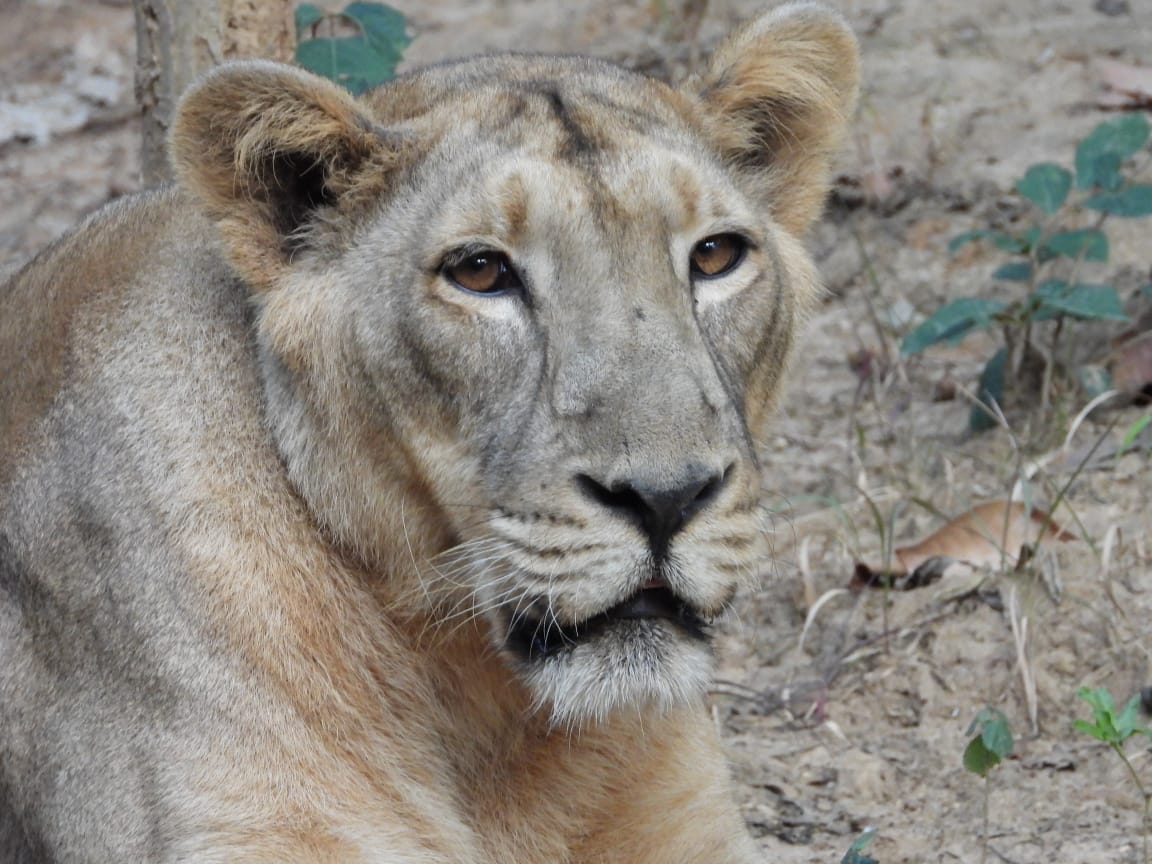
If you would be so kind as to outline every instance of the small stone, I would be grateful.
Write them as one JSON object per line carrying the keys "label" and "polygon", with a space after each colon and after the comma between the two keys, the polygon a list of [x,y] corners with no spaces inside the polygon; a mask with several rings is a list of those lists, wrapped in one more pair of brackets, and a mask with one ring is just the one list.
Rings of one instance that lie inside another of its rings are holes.
{"label": "small stone", "polygon": [[1128,0],[1095,0],[1093,6],[1094,10],[1102,14],[1113,17],[1131,14],[1131,8]]}

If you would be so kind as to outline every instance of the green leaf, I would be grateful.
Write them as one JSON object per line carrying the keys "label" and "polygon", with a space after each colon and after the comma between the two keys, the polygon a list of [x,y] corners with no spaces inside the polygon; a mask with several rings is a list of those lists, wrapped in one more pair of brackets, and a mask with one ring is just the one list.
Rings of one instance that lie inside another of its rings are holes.
{"label": "green leaf", "polygon": [[296,57],[298,64],[343,86],[354,94],[362,92],[374,83],[380,83],[389,77],[391,69],[379,56],[367,38],[363,36],[318,38],[298,43]]}
{"label": "green leaf", "polygon": [[954,252],[966,244],[984,239],[990,239],[998,249],[1011,253],[1022,254],[1028,252],[1028,244],[1020,239],[1001,231],[982,229],[970,231],[957,235],[950,240],[948,246],[949,252]]}
{"label": "green leaf", "polygon": [[1020,262],[1009,262],[1002,265],[992,273],[992,278],[1008,281],[1028,281],[1032,275],[1032,266],[1030,262],[1026,261]]}
{"label": "green leaf", "polygon": [[1122,454],[1125,451],[1133,444],[1135,440],[1141,433],[1152,421],[1152,414],[1146,414],[1138,419],[1129,426],[1119,447],[1118,453]]}
{"label": "green leaf", "polygon": [[328,15],[323,8],[311,3],[302,3],[295,8],[295,25],[298,38],[308,31]]}
{"label": "green leaf", "polygon": [[1082,686],[1077,692],[1077,696],[1089,704],[1093,712],[1093,721],[1089,723],[1081,720],[1074,721],[1074,728],[1106,743],[1117,746],[1121,745],[1124,740],[1117,726],[1115,703],[1110,692],[1104,688],[1090,689]]}
{"label": "green leaf", "polygon": [[1075,158],[1076,182],[1077,188],[1085,189],[1094,186],[1110,189],[1116,188],[1120,179],[1119,170],[1122,163],[1143,148],[1149,137],[1150,129],[1147,118],[1141,113],[1130,113],[1104,122],[1095,127],[1078,145]]}
{"label": "green leaf", "polygon": [[1095,229],[1082,229],[1054,233],[1043,241],[1043,247],[1056,254],[1075,259],[1082,258],[1087,261],[1107,261],[1109,256],[1108,237],[1102,232]]}
{"label": "green leaf", "polygon": [[1078,719],[1073,721],[1073,728],[1077,731],[1087,734],[1094,738],[1103,742],[1107,743],[1108,739],[1104,732],[1096,725],[1083,720]]}
{"label": "green leaf", "polygon": [[1152,184],[1134,184],[1116,192],[1102,193],[1087,198],[1082,205],[1087,208],[1100,211],[1124,218],[1137,218],[1152,215]]}
{"label": "green leaf", "polygon": [[994,316],[1005,308],[1005,304],[999,300],[984,298],[960,298],[943,305],[918,326],[904,337],[901,344],[901,353],[906,355],[920,352],[933,344],[943,341],[956,342],[972,329],[993,324]]}
{"label": "green leaf", "polygon": [[1083,686],[1078,691],[1077,695],[1092,707],[1094,714],[1109,717],[1115,713],[1115,704],[1110,691],[1105,688],[1091,689]]}
{"label": "green leaf", "polygon": [[327,15],[322,8],[310,3],[302,3],[295,8],[295,26],[298,39],[307,31]]}
{"label": "green leaf", "polygon": [[984,744],[981,737],[977,736],[969,742],[963,754],[963,764],[965,769],[982,777],[986,777],[989,771],[1001,762],[1002,758]]}
{"label": "green leaf", "polygon": [[965,735],[972,735],[979,731],[981,739],[986,747],[1001,758],[1005,758],[1011,754],[1013,749],[1013,739],[1009,722],[1005,714],[998,709],[991,707],[986,707],[979,710],[966,731]]}
{"label": "green leaf", "polygon": [[1031,297],[1036,303],[1036,311],[1033,315],[1034,320],[1044,320],[1061,315],[1066,315],[1085,320],[1109,320],[1124,321],[1128,320],[1117,292],[1113,286],[1083,283],[1069,285],[1064,280],[1050,279],[1039,284]]}
{"label": "green leaf", "polygon": [[401,59],[405,48],[410,44],[411,40],[406,31],[407,25],[405,17],[398,11],[382,3],[370,2],[354,2],[345,8],[343,14],[357,23],[385,62],[390,65],[388,78],[392,78],[396,66]]}
{"label": "green leaf", "polygon": [[1041,163],[1030,166],[1016,187],[1018,192],[1050,215],[1056,212],[1064,202],[1072,185],[1072,174],[1062,167],[1053,163]]}
{"label": "green leaf", "polygon": [[1002,759],[1006,758],[1013,752],[1014,742],[1009,725],[1006,718],[1001,715],[999,717],[985,724],[981,736],[982,742],[987,749]]}
{"label": "green leaf", "polygon": [[966,244],[988,237],[994,233],[993,231],[977,229],[961,233],[951,238],[948,244],[948,252],[954,252]]}
{"label": "green leaf", "polygon": [[1097,157],[1084,167],[1082,175],[1078,170],[1078,188],[1085,188],[1080,181],[1080,176],[1086,177],[1087,186],[1095,186],[1104,190],[1113,191],[1123,186],[1124,178],[1121,172],[1123,160],[1117,153],[1106,153]]}
{"label": "green leaf", "polygon": [[1132,736],[1140,725],[1137,720],[1137,712],[1139,708],[1140,698],[1138,694],[1133,696],[1121,711],[1116,719],[1116,727],[1118,732],[1122,739],[1126,739]]}
{"label": "green leaf", "polygon": [[863,854],[863,850],[871,843],[875,835],[874,829],[870,828],[866,828],[854,842],[842,859],[840,864],[877,864],[875,859]]}
{"label": "green leaf", "polygon": [[969,429],[973,432],[977,433],[989,430],[997,425],[996,420],[984,406],[1003,403],[1007,354],[1006,348],[1000,348],[987,362],[980,376],[977,392],[977,397],[982,404],[976,404],[971,407],[969,414]]}
{"label": "green leaf", "polygon": [[297,47],[296,62],[301,66],[340,84],[356,94],[376,86],[392,78],[405,47],[411,42],[405,31],[406,23],[402,14],[382,3],[356,2],[345,8],[341,14],[355,24],[362,31],[354,36],[309,39],[300,42]]}

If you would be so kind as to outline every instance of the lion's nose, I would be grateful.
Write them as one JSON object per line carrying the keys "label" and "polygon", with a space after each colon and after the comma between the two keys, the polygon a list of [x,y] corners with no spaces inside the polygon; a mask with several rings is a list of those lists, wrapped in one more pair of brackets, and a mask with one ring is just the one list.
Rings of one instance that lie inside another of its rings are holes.
{"label": "lion's nose", "polygon": [[586,496],[637,525],[647,536],[654,556],[660,558],[665,556],[671,540],[693,517],[716,499],[732,472],[731,467],[720,473],[702,466],[693,465],[672,483],[663,484],[628,478],[605,482],[585,473],[577,474],[575,479],[578,486]]}

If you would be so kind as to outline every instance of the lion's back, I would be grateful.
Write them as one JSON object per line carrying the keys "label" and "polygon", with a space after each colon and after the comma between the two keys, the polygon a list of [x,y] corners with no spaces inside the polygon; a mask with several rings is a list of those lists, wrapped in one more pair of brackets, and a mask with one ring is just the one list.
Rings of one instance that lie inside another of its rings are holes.
{"label": "lion's back", "polygon": [[258,401],[254,374],[245,374],[247,307],[205,226],[177,192],[162,191],[114,203],[53,245],[0,288],[0,658],[0,860],[41,861],[38,836],[60,834],[58,822],[86,817],[87,855],[100,854],[97,838],[107,838],[106,860],[156,859],[164,837],[149,836],[149,824],[163,824],[162,779],[150,793],[139,766],[163,764],[177,726],[193,718],[181,681],[229,677],[196,631],[206,625],[186,563],[165,522],[195,455],[204,406],[235,412],[238,404]]}
{"label": "lion's back", "polygon": [[[186,289],[192,280],[211,283],[213,275],[195,272],[197,259],[184,252],[209,243],[209,228],[177,191],[167,190],[133,196],[113,202],[50,245],[0,287],[0,488],[16,462],[34,446],[31,440],[51,405],[76,377],[96,368],[123,337],[115,330],[125,311],[147,312],[153,298],[162,292]],[[211,255],[200,255],[200,261],[211,261]]]}

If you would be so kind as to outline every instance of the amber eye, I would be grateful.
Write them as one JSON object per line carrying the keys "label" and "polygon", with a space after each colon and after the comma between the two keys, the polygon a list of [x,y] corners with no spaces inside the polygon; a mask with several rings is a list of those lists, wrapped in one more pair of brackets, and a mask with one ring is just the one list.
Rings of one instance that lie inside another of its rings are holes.
{"label": "amber eye", "polygon": [[519,276],[511,265],[506,255],[493,251],[485,251],[469,254],[462,258],[446,262],[441,269],[442,274],[459,288],[471,293],[493,296],[521,290],[523,286]]}
{"label": "amber eye", "polygon": [[707,279],[715,278],[725,275],[734,269],[743,260],[747,247],[746,241],[737,234],[726,233],[708,236],[697,243],[692,251],[690,261],[690,270],[693,277]]}

